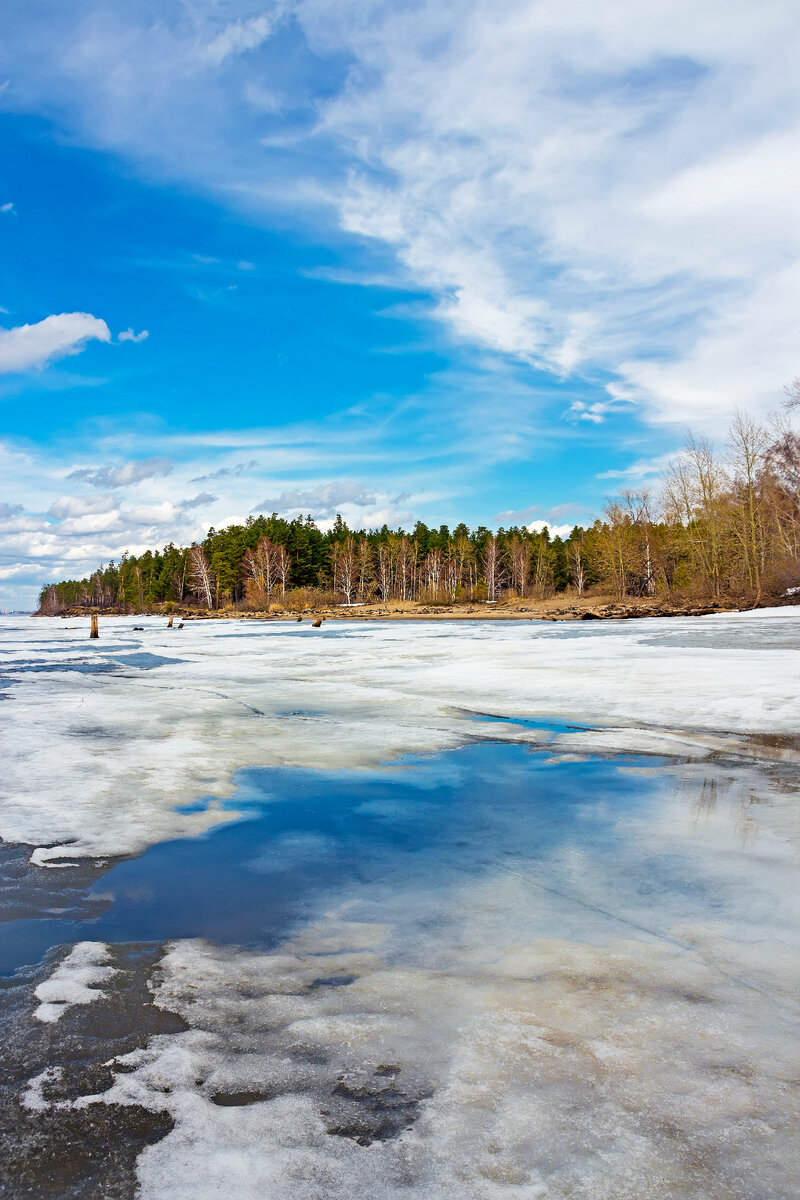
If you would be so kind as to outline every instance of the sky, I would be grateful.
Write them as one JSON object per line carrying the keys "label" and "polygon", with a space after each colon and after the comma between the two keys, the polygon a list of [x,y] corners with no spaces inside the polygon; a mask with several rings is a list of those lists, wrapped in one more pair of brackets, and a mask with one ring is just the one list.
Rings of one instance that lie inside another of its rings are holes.
{"label": "sky", "polygon": [[593,518],[621,487],[658,487],[659,473],[691,429],[720,442],[735,407],[766,419],[800,369],[800,90],[796,84],[797,4],[786,0],[560,0],[125,0],[4,0],[0,28],[0,608],[31,608],[43,582],[84,575],[101,562],[170,542],[186,544],[251,513],[311,514],[324,529],[339,511],[351,526],[542,523],[559,532]]}

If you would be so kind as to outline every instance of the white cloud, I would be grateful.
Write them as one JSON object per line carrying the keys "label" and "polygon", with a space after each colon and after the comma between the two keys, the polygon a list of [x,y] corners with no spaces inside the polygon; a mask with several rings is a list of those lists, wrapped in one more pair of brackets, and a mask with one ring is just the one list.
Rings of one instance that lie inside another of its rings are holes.
{"label": "white cloud", "polygon": [[601,480],[618,480],[633,484],[640,484],[644,482],[655,482],[661,477],[668,464],[675,456],[671,454],[664,454],[651,458],[637,460],[625,468],[611,469],[600,473],[595,477]]}
{"label": "white cloud", "polygon": [[627,396],[637,396],[654,422],[694,428],[714,435],[725,429],[735,408],[758,409],[762,415],[780,406],[784,385],[797,374],[800,361],[800,315],[798,301],[800,294],[800,260],[773,271],[706,320],[700,334],[682,356],[671,361],[639,359],[626,361],[620,368],[626,379]]}
{"label": "white cloud", "polygon": [[440,3],[399,10],[370,6],[368,19],[348,25],[333,6],[310,2],[303,7],[314,44],[326,50],[347,40],[357,63],[348,85],[323,111],[322,127],[359,161],[336,198],[343,228],[390,245],[407,275],[439,297],[434,312],[460,338],[537,364],[557,374],[601,369],[621,377],[610,399],[572,412],[582,422],[599,423],[623,396],[658,423],[683,423],[688,415],[717,430],[734,397],[763,410],[773,404],[783,381],[797,371],[796,271],[800,255],[800,229],[795,218],[800,131],[800,98],[791,85],[790,51],[797,29],[797,9],[785,0],[735,8],[716,0],[699,9],[688,0],[568,7],[551,0],[474,1],[466,5]]}
{"label": "white cloud", "polygon": [[355,529],[379,527],[385,524],[400,524],[412,520],[406,504],[410,497],[406,492],[393,496],[384,491],[373,489],[354,481],[339,480],[302,488],[287,489],[272,497],[268,497],[251,511],[258,513],[276,512],[286,516],[295,516],[309,513],[322,530],[329,529],[338,513],[350,527]]}
{"label": "white cloud", "polygon": [[136,334],[133,329],[129,327],[128,329],[119,333],[118,338],[118,342],[126,342],[139,343],[145,340],[149,337],[149,331],[145,329]]}
{"label": "white cloud", "polygon": [[360,506],[368,506],[374,504],[376,500],[375,492],[356,482],[348,481],[335,481],[328,483],[320,484],[308,489],[297,488],[284,491],[275,496],[266,498],[257,508],[263,512],[278,512],[299,511],[316,513],[321,516],[331,516],[344,504],[354,504]]}
{"label": "white cloud", "polygon": [[15,214],[16,211],[13,202],[4,202],[0,207],[0,213],[5,214]]}
{"label": "white cloud", "polygon": [[144,459],[134,460],[117,465],[107,465],[95,468],[78,468],[68,473],[67,478],[86,482],[97,487],[110,487],[115,488],[129,486],[151,478],[160,478],[172,473],[174,464],[171,459],[163,456],[152,456]]}
{"label": "white cloud", "polygon": [[231,22],[209,42],[198,49],[198,58],[210,66],[218,67],[229,57],[257,49],[265,42],[272,32],[278,13],[272,17],[262,15],[246,20]]}
{"label": "white cloud", "polygon": [[27,582],[30,572],[30,566],[27,564],[16,564],[9,566],[0,566],[0,580],[24,580]]}
{"label": "white cloud", "polygon": [[0,531],[7,534],[14,533],[29,532],[34,531],[39,529],[41,525],[40,519],[29,515],[20,515],[5,517],[0,512]]}
{"label": "white cloud", "polygon": [[140,525],[163,525],[175,520],[177,515],[177,508],[170,501],[162,501],[161,503],[137,505],[124,513],[127,522]]}
{"label": "white cloud", "polygon": [[537,518],[536,513],[542,514],[542,504],[535,504],[519,510],[509,510],[496,514],[491,521],[491,528],[507,528],[524,526],[533,532],[540,532],[547,525],[552,535],[566,536],[578,521],[573,521],[570,525],[553,523],[560,517],[576,511],[577,506],[573,504],[564,504],[556,505]]}
{"label": "white cloud", "polygon": [[566,524],[559,525],[553,524],[545,520],[536,520],[529,523],[527,527],[530,532],[535,533],[541,533],[546,527],[552,537],[568,538],[574,526]]}
{"label": "white cloud", "polygon": [[598,424],[603,423],[609,414],[619,411],[634,402],[626,390],[617,385],[607,385],[610,398],[597,401],[574,400],[563,416],[568,419]]}
{"label": "white cloud", "polygon": [[[391,249],[402,284],[432,293],[430,311],[454,337],[560,375],[617,376],[610,400],[624,395],[652,421],[682,424],[689,410],[717,429],[733,392],[766,409],[797,370],[797,323],[792,295],[794,266],[800,258],[795,172],[800,148],[800,98],[794,85],[797,12],[793,0],[732,5],[726,0],[618,0],[566,6],[558,0],[422,0],[412,5],[381,0],[297,0],[290,8],[300,64],[311,49],[323,87],[316,92],[305,67],[295,72],[285,44],[271,36],[284,7],[201,0],[167,9],[153,22],[150,6],[134,0],[123,9],[85,0],[76,10],[43,0],[49,20],[19,21],[6,43],[15,86],[5,99],[22,109],[53,114],[86,142],[126,154],[149,170],[218,193],[227,203],[262,212],[279,208],[318,227],[326,206],[345,230]],[[584,424],[599,423],[609,411],[590,406],[575,415]]]}
{"label": "white cloud", "polygon": [[124,527],[120,519],[120,512],[116,508],[112,510],[69,517],[62,520],[57,527],[57,531],[59,538],[66,535],[106,533],[114,531],[121,531]]}
{"label": "white cloud", "polygon": [[193,497],[185,499],[179,502],[178,508],[183,511],[189,511],[197,508],[206,507],[218,501],[219,497],[211,493],[205,492],[197,494]]}
{"label": "white cloud", "polygon": [[260,464],[255,460],[247,460],[223,467],[217,469],[209,473],[191,478],[190,482],[202,482],[240,476],[244,473],[257,469]]}
{"label": "white cloud", "polygon": [[86,313],[75,312],[50,315],[38,323],[24,325],[9,329],[0,328],[0,373],[20,372],[44,367],[53,360],[81,352],[90,339],[109,343],[111,336],[107,324],[103,320]]}
{"label": "white cloud", "polygon": [[48,511],[49,515],[53,516],[59,519],[82,516],[92,514],[108,513],[115,508],[115,501],[113,495],[85,496],[64,495],[60,497],[52,503]]}

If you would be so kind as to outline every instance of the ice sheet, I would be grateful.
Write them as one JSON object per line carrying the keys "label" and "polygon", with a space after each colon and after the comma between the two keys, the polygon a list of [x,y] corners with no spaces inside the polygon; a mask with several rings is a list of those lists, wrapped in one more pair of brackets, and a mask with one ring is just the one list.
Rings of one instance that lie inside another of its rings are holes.
{"label": "ice sheet", "polygon": [[[800,726],[799,675],[800,609],[786,608],[707,617],[571,625],[533,622],[332,624],[315,631],[307,624],[204,621],[169,630],[162,618],[101,619],[101,641],[88,642],[87,620],[0,618],[4,771],[0,799],[0,838],[32,844],[34,862],[53,865],[77,858],[137,853],[155,842],[202,831],[237,815],[216,802],[197,804],[202,797],[230,798],[237,767],[296,765],[328,768],[371,766],[410,752],[435,752],[480,736],[540,742],[541,730],[473,719],[475,713],[606,726],[592,744],[564,734],[563,749],[632,749],[699,756],[732,751],[752,733],[795,733]],[[717,741],[717,731],[737,736]]]}
{"label": "ice sheet", "polygon": [[[392,836],[370,841],[370,870],[354,869],[312,896],[273,950],[222,946],[199,940],[173,941],[149,977],[158,1008],[186,1022],[112,1063],[113,1083],[88,1081],[81,1097],[48,1101],[52,1089],[38,1062],[26,1093],[32,1119],[49,1120],[48,1104],[93,1124],[115,1104],[171,1118],[173,1130],[138,1157],[139,1200],[347,1200],[360,1195],[376,1200],[699,1200],[794,1200],[798,1175],[798,835],[797,770],[778,760],[736,760],[723,732],[686,735],[705,744],[711,760],[644,759],[574,765],[572,753],[530,755],[516,747],[473,746],[409,771],[380,772],[390,783],[353,798],[352,821],[383,822]],[[316,826],[253,848],[252,869],[265,870],[274,856],[327,871],[331,842]],[[454,792],[437,827],[424,820],[443,778]],[[101,984],[112,1004],[124,970]],[[627,727],[609,731],[605,753]],[[73,1037],[69,1016],[58,1029]]]}
{"label": "ice sheet", "polygon": [[396,930],[347,921],[347,913],[333,913],[272,954],[256,954],[187,941],[170,947],[153,982],[157,1004],[184,1017],[189,1031],[159,1038],[123,1060],[110,1092],[77,1103],[135,1104],[169,1113],[177,1125],[164,1140],[144,1151],[137,1164],[142,1200],[206,1200],[233,1194],[245,1200],[348,1200],[355,1195],[416,1200],[575,1197],[597,1200],[684,1198],[790,1200],[794,1185],[796,1099],[789,1084],[797,1065],[787,1018],[792,996],[784,984],[754,1002],[751,980],[741,961],[732,977],[729,956],[722,970],[707,945],[703,953],[660,939],[610,938],[600,945],[544,937],[498,944],[488,940],[498,904],[518,932],[525,928],[527,894],[486,881],[462,908],[462,935],[439,949],[435,966],[408,960]]}

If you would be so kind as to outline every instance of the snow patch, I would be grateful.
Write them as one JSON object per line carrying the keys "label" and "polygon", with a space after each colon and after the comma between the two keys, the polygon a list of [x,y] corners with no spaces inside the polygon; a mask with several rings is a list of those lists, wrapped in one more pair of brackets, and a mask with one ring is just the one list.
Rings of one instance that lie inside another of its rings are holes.
{"label": "snow patch", "polygon": [[57,1066],[50,1066],[29,1081],[22,1095],[20,1102],[23,1108],[31,1112],[43,1112],[50,1108],[50,1102],[43,1097],[43,1090],[46,1085],[56,1082],[62,1077],[63,1069]]}
{"label": "snow patch", "polygon": [[72,1006],[89,1004],[106,996],[98,985],[108,982],[117,972],[115,967],[109,965],[110,959],[109,947],[103,943],[84,941],[75,944],[70,952],[49,978],[36,987],[35,996],[41,1002],[32,1015],[44,1023],[55,1023]]}

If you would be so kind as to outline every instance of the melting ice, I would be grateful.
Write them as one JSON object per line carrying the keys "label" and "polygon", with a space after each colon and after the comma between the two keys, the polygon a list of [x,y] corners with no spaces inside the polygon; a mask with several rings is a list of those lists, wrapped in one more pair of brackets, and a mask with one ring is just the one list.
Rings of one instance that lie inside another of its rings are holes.
{"label": "melting ice", "polygon": [[[267,947],[182,937],[158,949],[146,979],[151,1005],[173,1022],[114,1057],[102,1087],[62,1088],[60,1062],[41,1060],[20,1084],[20,1110],[31,1123],[144,1110],[172,1127],[137,1155],[136,1184],[144,1200],[222,1197],[525,1200],[541,1197],[789,1200],[797,1192],[798,770],[798,617],[793,609],[583,627],[528,624],[337,625],[328,629],[218,622],[168,632],[154,620],[137,636],[126,621],[105,621],[99,647],[58,621],[15,622],[5,627],[3,726],[11,732],[0,836],[30,844],[36,864],[136,853],[227,824],[243,809],[254,839],[246,870],[321,880]],[[108,1005],[126,1006],[129,949],[82,937],[30,996],[30,1022],[79,1040],[102,1027]],[[324,771],[336,805],[336,779],[360,772],[348,871],[324,822],[270,830],[268,797],[254,821],[240,770],[255,766],[276,807],[290,806],[294,767]],[[391,786],[399,758],[411,754],[410,783]],[[44,1027],[37,1006],[56,1005],[58,1022]],[[224,845],[222,828],[203,843]]]}

